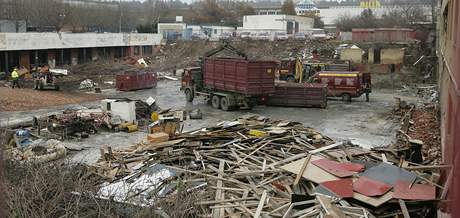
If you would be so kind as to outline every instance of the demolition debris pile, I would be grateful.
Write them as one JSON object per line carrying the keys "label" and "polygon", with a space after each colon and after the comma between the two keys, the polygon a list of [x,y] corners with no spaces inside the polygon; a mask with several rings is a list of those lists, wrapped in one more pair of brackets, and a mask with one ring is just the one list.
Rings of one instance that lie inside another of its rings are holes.
{"label": "demolition debris pile", "polygon": [[[203,197],[194,204],[196,208],[205,208],[206,214],[195,214],[195,216],[230,217],[236,216],[251,217],[271,216],[276,217],[312,217],[330,215],[334,217],[359,217],[392,216],[410,213],[415,216],[426,217],[431,213],[437,196],[445,197],[445,187],[438,185],[439,171],[444,170],[444,166],[420,166],[397,156],[391,149],[369,150],[353,146],[348,142],[336,142],[314,130],[295,122],[271,119],[255,115],[247,115],[233,121],[221,122],[215,126],[185,133],[169,133],[157,132],[150,134],[146,140],[130,147],[118,150],[114,150],[109,147],[101,150],[101,159],[90,167],[90,172],[105,179],[97,194],[98,197],[132,205],[155,207],[157,201],[171,199],[183,190],[192,193],[199,193]],[[436,195],[436,187],[441,192]]]}

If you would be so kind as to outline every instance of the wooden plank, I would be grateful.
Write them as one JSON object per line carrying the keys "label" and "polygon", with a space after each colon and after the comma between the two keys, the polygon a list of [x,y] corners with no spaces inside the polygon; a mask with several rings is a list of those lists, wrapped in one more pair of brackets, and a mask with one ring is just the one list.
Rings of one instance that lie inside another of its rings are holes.
{"label": "wooden plank", "polygon": [[259,218],[261,214],[263,207],[264,206],[267,195],[267,191],[265,189],[262,194],[261,199],[260,198],[259,204],[254,215],[254,218]]}
{"label": "wooden plank", "polygon": [[399,204],[404,217],[405,218],[410,218],[410,214],[409,213],[406,205],[404,201],[405,200],[399,199]]}
{"label": "wooden plank", "polygon": [[[218,177],[216,194],[215,195],[215,199],[216,201],[223,200],[222,197],[222,189],[223,181],[220,179],[223,178],[223,172],[225,164],[225,163],[222,159],[219,163]],[[212,217],[215,218],[219,218],[224,217],[224,214],[220,214],[225,211],[222,208],[220,209],[213,209],[212,212]]]}
{"label": "wooden plank", "polygon": [[316,154],[321,152],[327,150],[341,146],[345,144],[344,142],[339,142],[326,146],[313,150],[309,151],[310,154]]}
{"label": "wooden plank", "polygon": [[236,202],[240,201],[253,200],[258,199],[255,197],[246,197],[248,198],[232,199],[227,199],[221,200],[215,201],[217,200],[211,201],[202,201],[195,203],[198,205],[205,205],[216,204],[230,202]]}
{"label": "wooden plank", "polygon": [[318,195],[317,198],[321,205],[328,215],[330,215],[335,218],[345,218],[347,217],[338,207],[331,203],[331,201],[326,197]]}
{"label": "wooden plank", "polygon": [[293,185],[297,185],[302,177],[303,174],[306,169],[311,157],[311,154],[309,154],[305,159],[302,166],[300,170],[297,174],[296,178],[293,184]]}

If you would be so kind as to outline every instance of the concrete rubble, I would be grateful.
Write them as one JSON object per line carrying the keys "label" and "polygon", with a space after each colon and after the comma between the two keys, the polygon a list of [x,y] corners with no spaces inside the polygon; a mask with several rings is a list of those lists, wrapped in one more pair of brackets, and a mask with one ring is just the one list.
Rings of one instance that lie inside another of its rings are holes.
{"label": "concrete rubble", "polygon": [[371,150],[358,147],[347,141],[336,142],[315,130],[295,122],[283,120],[276,120],[257,115],[247,115],[231,121],[221,122],[214,126],[181,133],[180,130],[166,134],[166,138],[156,135],[128,147],[117,149],[107,147],[101,150],[101,156],[98,162],[89,166],[90,172],[104,180],[98,192],[97,197],[135,205],[155,207],[155,202],[161,199],[165,200],[177,194],[183,188],[190,193],[200,193],[202,197],[195,203],[195,207],[206,207],[206,214],[198,214],[202,216],[223,217],[315,217],[319,216],[344,217],[365,217],[398,216],[408,211],[421,217],[429,216],[437,199],[442,198],[444,185],[437,184],[440,170],[449,169],[445,166],[421,165],[402,158],[392,149],[379,149]]}

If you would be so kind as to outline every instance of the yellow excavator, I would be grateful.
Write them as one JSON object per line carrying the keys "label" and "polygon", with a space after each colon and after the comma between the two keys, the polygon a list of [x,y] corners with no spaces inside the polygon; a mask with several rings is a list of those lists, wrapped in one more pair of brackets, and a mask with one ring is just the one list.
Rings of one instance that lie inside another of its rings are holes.
{"label": "yellow excavator", "polygon": [[307,78],[308,80],[308,72],[305,72],[302,62],[300,58],[301,57],[298,57],[294,58],[284,59],[280,61],[279,72],[279,79],[282,80],[290,82],[301,82],[299,83],[306,81]]}

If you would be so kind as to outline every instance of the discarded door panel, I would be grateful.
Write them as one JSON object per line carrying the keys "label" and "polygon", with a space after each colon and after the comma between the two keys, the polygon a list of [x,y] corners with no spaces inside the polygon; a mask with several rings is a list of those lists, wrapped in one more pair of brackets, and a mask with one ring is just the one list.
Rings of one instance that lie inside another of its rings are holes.
{"label": "discarded door panel", "polygon": [[327,105],[327,99],[328,89],[326,84],[319,84],[297,83],[278,83],[275,87],[275,93],[267,98],[267,105],[278,106],[306,107],[316,107],[325,108]]}
{"label": "discarded door panel", "polygon": [[143,89],[149,89],[157,86],[157,77],[156,73],[152,72],[138,72],[136,73],[127,73],[119,75],[116,76],[116,86],[117,90],[124,91],[129,91]]}
{"label": "discarded door panel", "polygon": [[352,179],[341,179],[337,180],[330,181],[324,182],[319,184],[323,186],[326,188],[337,195],[343,198],[349,198],[353,197],[353,184]]}
{"label": "discarded door panel", "polygon": [[436,199],[436,187],[434,186],[422,184],[413,184],[411,187],[411,183],[403,181],[397,181],[395,185],[394,194],[394,198],[400,199],[411,200],[432,200]]}

